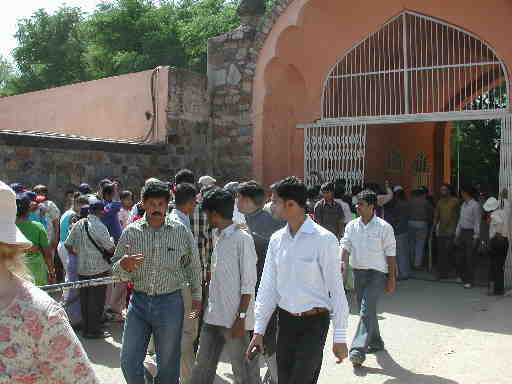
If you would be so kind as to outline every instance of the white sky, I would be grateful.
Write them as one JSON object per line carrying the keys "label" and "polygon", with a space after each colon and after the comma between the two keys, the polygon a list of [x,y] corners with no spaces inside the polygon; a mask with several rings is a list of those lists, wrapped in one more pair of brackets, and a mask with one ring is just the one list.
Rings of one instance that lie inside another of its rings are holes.
{"label": "white sky", "polygon": [[84,11],[89,13],[95,9],[96,5],[103,0],[24,0],[2,1],[2,2],[2,8],[0,12],[0,54],[8,58],[12,61],[11,52],[16,46],[17,42],[14,37],[16,30],[17,20],[23,18],[29,17],[38,9],[42,8],[46,9],[48,13],[52,13],[60,7],[64,3],[69,6],[78,6]]}

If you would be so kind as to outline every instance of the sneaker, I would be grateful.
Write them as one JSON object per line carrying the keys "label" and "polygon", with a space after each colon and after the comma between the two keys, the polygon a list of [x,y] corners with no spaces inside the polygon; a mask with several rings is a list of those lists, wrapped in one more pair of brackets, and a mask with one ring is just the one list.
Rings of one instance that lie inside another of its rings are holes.
{"label": "sneaker", "polygon": [[351,361],[354,368],[356,369],[361,368],[364,361],[364,359],[360,356],[357,354],[351,354],[350,357],[350,361]]}
{"label": "sneaker", "polygon": [[459,284],[463,284],[463,282],[462,278],[458,277],[456,280],[457,283]]}
{"label": "sneaker", "polygon": [[464,284],[464,288],[467,289],[471,289],[472,288],[472,284],[466,283],[468,284]]}
{"label": "sneaker", "polygon": [[375,354],[376,353],[385,350],[384,345],[380,345],[382,346],[369,346],[367,349],[367,353],[371,354]]}

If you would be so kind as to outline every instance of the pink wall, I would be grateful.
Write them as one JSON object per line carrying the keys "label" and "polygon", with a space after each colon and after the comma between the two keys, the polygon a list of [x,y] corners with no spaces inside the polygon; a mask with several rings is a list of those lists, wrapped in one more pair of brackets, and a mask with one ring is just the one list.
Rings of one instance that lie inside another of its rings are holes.
{"label": "pink wall", "polygon": [[[151,126],[151,120],[146,119],[146,111],[153,112],[151,93],[151,77],[153,70],[85,82],[0,99],[0,130],[48,132],[96,138],[130,140],[137,141],[145,137]],[[167,120],[166,111],[168,96],[168,67],[160,67],[157,83],[158,101],[158,131],[153,141],[164,141],[166,137],[166,128]]]}

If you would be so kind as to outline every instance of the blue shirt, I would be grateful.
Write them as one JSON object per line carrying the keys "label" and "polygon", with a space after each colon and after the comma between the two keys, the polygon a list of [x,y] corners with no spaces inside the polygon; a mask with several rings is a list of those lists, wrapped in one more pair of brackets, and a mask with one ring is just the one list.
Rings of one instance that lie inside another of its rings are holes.
{"label": "blue shirt", "polygon": [[46,218],[41,216],[37,213],[35,213],[39,211],[34,211],[29,213],[28,219],[32,221],[38,222],[38,223],[42,224],[46,231],[48,228],[48,222]]}
{"label": "blue shirt", "polygon": [[186,226],[190,231],[191,229],[190,218],[186,214],[179,210],[180,209],[174,208],[170,215],[170,219],[177,222],[181,223]]}
{"label": "blue shirt", "polygon": [[64,213],[61,217],[60,222],[60,241],[64,243],[67,238],[69,233],[70,227],[70,222],[71,218],[77,213],[74,210],[70,209]]}
{"label": "blue shirt", "polygon": [[112,236],[116,244],[118,242],[122,232],[122,229],[118,215],[122,207],[121,201],[110,201],[104,200],[103,202],[105,205],[105,214],[101,220],[108,230],[110,235]]}

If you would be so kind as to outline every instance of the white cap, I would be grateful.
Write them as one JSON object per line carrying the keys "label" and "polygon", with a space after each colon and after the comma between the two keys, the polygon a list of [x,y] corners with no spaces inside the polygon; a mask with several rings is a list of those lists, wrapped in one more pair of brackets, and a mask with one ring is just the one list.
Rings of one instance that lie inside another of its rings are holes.
{"label": "white cap", "polygon": [[216,183],[216,179],[215,179],[212,177],[207,175],[199,178],[199,184],[200,184],[204,187],[208,187],[213,185]]}
{"label": "white cap", "polygon": [[7,185],[0,180],[0,242],[12,245],[25,245],[30,246],[32,244],[16,226],[16,217],[17,213],[16,196],[15,192]]}
{"label": "white cap", "polygon": [[224,186],[224,190],[226,190],[232,193],[236,193],[238,188],[240,184],[239,182],[233,181],[228,183]]}
{"label": "white cap", "polygon": [[484,203],[483,208],[486,212],[491,212],[499,208],[499,203],[497,199],[493,197],[491,197]]}
{"label": "white cap", "polygon": [[403,187],[399,185],[396,185],[395,187],[394,185],[393,192],[397,192],[404,189],[403,188]]}

